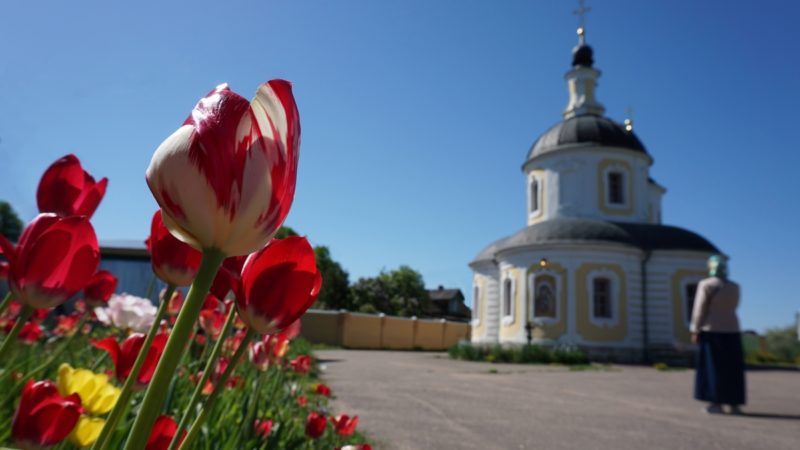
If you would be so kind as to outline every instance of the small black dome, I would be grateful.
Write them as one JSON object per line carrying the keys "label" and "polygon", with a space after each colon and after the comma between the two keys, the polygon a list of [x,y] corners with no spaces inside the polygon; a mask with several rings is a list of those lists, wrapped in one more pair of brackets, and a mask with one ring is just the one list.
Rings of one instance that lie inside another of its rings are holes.
{"label": "small black dome", "polygon": [[624,126],[607,118],[591,114],[575,116],[560,122],[543,133],[533,144],[528,155],[528,160],[545,153],[586,143],[591,143],[603,146],[623,148],[647,154],[646,150],[636,135],[631,131],[627,131]]}
{"label": "small black dome", "polygon": [[572,52],[573,56],[572,65],[577,66],[592,67],[594,61],[593,58],[593,51],[591,47],[584,44],[582,44],[575,47]]}

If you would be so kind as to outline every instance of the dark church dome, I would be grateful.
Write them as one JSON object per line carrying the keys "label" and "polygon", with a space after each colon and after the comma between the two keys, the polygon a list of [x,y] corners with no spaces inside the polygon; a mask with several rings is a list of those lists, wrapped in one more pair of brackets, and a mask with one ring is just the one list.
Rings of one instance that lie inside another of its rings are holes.
{"label": "dark church dome", "polygon": [[553,151],[585,144],[595,144],[601,146],[623,148],[646,154],[648,154],[642,143],[634,133],[625,129],[624,125],[617,123],[610,119],[592,114],[585,114],[572,117],[560,122],[543,133],[534,143],[529,152],[527,160],[546,153]]}

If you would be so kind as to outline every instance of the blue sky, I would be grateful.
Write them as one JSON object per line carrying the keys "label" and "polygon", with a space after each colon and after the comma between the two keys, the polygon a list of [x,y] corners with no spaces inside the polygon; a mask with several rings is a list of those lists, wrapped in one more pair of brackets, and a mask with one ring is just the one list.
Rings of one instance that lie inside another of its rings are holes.
{"label": "blue sky", "polygon": [[[292,80],[301,115],[303,136],[296,200],[287,223],[318,244],[326,244],[355,280],[405,263],[421,271],[428,285],[458,286],[469,296],[471,277],[467,264],[487,243],[516,231],[525,225],[525,186],[520,167],[533,140],[558,120],[568,98],[563,80],[575,41],[575,2],[510,0],[297,1],[163,2],[47,1],[7,3],[0,17],[0,198],[10,201],[26,221],[36,215],[35,190],[42,171],[55,159],[72,151],[93,175],[110,177],[109,191],[93,220],[101,240],[145,238],[155,204],[144,182],[144,172],[157,145],[179,126],[199,98],[222,81],[249,99],[259,84],[274,77]],[[607,0],[588,2],[587,40],[595,49],[596,66],[603,71],[597,93],[609,116],[622,122],[627,105],[633,106],[636,132],[655,159],[651,175],[669,190],[664,199],[664,222],[698,231],[732,256],[732,276],[743,284],[742,323],[758,330],[790,323],[800,306],[800,296],[793,283],[800,253],[797,127],[800,93],[796,27],[800,6],[795,2],[674,1]]]}

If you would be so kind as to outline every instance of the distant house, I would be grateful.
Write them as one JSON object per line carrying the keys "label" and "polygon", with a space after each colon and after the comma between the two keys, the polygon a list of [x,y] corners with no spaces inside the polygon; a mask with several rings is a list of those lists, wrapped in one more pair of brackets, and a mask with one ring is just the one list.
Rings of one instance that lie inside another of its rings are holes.
{"label": "distant house", "polygon": [[100,242],[101,261],[100,268],[111,271],[119,280],[117,293],[126,293],[138,296],[145,297],[151,283],[154,283],[151,299],[155,298],[159,291],[166,287],[165,283],[155,277],[151,267],[150,256],[143,241],[122,240]]}
{"label": "distant house", "polygon": [[426,316],[436,318],[443,318],[449,320],[467,322],[471,317],[471,309],[464,304],[465,297],[460,289],[446,289],[441,285],[436,289],[428,291],[430,302],[426,309]]}

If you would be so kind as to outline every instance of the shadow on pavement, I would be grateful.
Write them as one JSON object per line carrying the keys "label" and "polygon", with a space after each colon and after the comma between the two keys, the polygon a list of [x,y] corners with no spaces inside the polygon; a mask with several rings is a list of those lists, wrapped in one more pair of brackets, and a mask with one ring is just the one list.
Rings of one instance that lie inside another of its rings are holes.
{"label": "shadow on pavement", "polygon": [[800,420],[800,415],[782,414],[763,413],[749,412],[742,412],[740,416],[747,417],[765,419],[773,419],[796,420]]}

